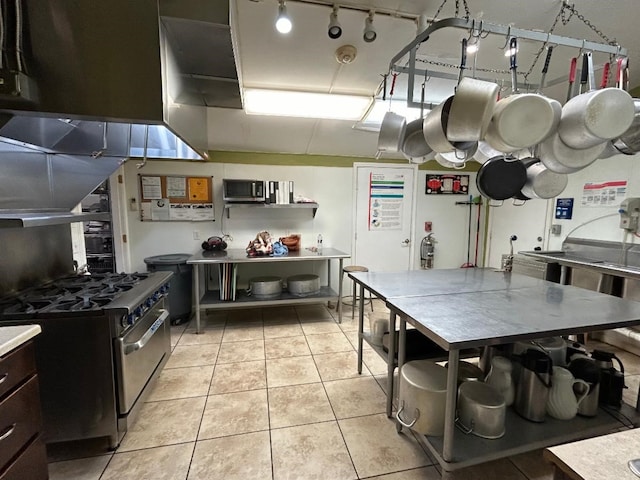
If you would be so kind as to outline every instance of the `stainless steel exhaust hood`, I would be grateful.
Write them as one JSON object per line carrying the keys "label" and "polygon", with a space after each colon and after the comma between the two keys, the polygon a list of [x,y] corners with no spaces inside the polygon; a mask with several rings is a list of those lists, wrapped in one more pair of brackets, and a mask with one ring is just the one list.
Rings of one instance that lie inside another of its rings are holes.
{"label": "stainless steel exhaust hood", "polygon": [[[16,35],[6,34],[7,61],[0,69],[0,111],[4,112],[0,124],[0,137],[22,146],[57,153],[119,155],[140,157],[202,160],[207,147],[206,116],[207,96],[198,99],[194,92],[194,79],[217,78],[226,85],[235,83],[239,96],[228,23],[228,1],[163,0],[166,17],[161,18],[158,0],[111,0],[107,2],[66,0],[35,2],[22,0],[20,13],[11,5],[7,5],[3,14],[9,32],[15,31]],[[219,57],[212,56],[219,64],[205,62],[206,77],[193,70],[184,72],[185,50],[201,53],[199,58],[206,60],[206,50],[231,52],[231,70],[228,55],[224,66]],[[127,142],[112,146],[109,130],[121,130],[127,126]],[[189,39],[190,46],[175,34],[201,32],[199,37]],[[212,31],[225,33],[229,40],[221,46],[225,34],[210,35]],[[239,101],[225,106],[239,108]],[[218,26],[212,20],[224,22]],[[223,72],[216,78],[217,69]]]}
{"label": "stainless steel exhaust hood", "polygon": [[[134,0],[84,1],[70,0],[22,1],[0,2],[6,35],[0,35],[1,50],[7,52],[0,60],[0,227],[22,227],[85,220],[68,212],[130,157],[184,160],[204,160],[207,146],[206,106],[241,108],[239,89],[228,21],[229,6],[227,1],[195,0],[160,0]],[[216,103],[220,91],[226,91],[225,98]]]}

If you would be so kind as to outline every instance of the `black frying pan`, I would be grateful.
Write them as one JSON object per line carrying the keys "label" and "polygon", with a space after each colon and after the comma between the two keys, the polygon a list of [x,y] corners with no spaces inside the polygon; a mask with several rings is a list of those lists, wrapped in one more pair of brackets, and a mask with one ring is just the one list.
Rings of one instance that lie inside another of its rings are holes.
{"label": "black frying pan", "polygon": [[[534,157],[528,157],[521,159],[521,161],[525,167],[526,170],[529,166],[539,162],[539,159]],[[530,200],[531,198],[525,195],[524,195],[521,191],[516,194],[513,198],[517,200],[524,201]]]}
{"label": "black frying pan", "polygon": [[480,166],[476,179],[476,184],[481,195],[489,199],[500,201],[511,198],[520,193],[520,191],[525,184],[527,179],[526,168],[520,160],[513,157],[505,156],[498,156],[490,159]]}

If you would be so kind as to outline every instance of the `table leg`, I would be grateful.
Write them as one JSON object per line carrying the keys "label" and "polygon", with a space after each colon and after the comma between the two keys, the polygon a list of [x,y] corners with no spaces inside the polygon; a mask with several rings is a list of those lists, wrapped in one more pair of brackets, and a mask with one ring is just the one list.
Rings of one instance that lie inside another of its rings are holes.
{"label": "table leg", "polygon": [[193,287],[195,298],[195,308],[196,330],[197,334],[201,333],[200,322],[200,294],[199,275],[200,265],[195,264],[193,270]]}
{"label": "table leg", "polygon": [[358,353],[357,358],[358,356],[357,362],[358,374],[362,374],[363,354],[363,341],[362,334],[363,336],[364,317],[364,313],[362,309],[359,311],[358,322]]}
{"label": "table leg", "polygon": [[389,320],[389,344],[387,362],[387,397],[386,412],[389,419],[392,415],[393,389],[393,378],[395,367],[395,361],[396,329],[395,331],[396,323],[396,314],[391,310]]}
{"label": "table leg", "polygon": [[455,431],[456,400],[457,388],[457,383],[459,356],[459,350],[450,350],[448,360],[447,383],[445,417],[443,447],[443,460],[450,463],[453,459],[453,439]]}
{"label": "table leg", "polygon": [[338,302],[337,306],[338,314],[338,323],[342,323],[342,301],[343,275],[344,277],[343,270],[343,260],[341,257],[339,260],[339,268],[338,273],[339,271],[338,294]]}

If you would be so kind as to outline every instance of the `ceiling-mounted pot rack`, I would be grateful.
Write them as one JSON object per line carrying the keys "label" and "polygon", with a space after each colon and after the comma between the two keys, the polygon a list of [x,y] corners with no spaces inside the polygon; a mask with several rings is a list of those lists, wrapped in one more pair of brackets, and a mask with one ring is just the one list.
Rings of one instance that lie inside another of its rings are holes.
{"label": "ceiling-mounted pot rack", "polygon": [[[579,51],[588,51],[623,57],[628,55],[627,49],[616,44],[609,44],[601,43],[563,36],[545,32],[522,29],[506,25],[494,24],[480,20],[453,17],[440,20],[433,23],[402,49],[390,60],[389,71],[408,75],[407,84],[407,107],[419,108],[422,103],[414,100],[415,75],[422,77],[426,76],[457,81],[459,74],[434,70],[421,69],[416,67],[418,49],[423,43],[428,42],[430,36],[439,30],[450,28],[471,32],[475,35],[499,35],[507,39],[511,37],[552,45],[563,46],[577,49]],[[480,75],[475,75],[479,80],[496,81],[495,77],[484,77]],[[400,65],[399,62],[409,54],[409,60],[407,65]],[[518,86],[536,89],[537,85],[527,83]],[[551,81],[546,85],[551,85],[556,82]]]}

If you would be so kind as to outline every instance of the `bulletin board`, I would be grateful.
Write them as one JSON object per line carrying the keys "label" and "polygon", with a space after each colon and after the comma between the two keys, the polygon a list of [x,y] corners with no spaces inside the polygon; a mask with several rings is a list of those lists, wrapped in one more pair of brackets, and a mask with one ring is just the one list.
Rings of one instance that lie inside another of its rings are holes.
{"label": "bulletin board", "polygon": [[213,177],[205,177],[170,175],[150,175],[138,174],[140,217],[141,221],[215,221],[213,198]]}

